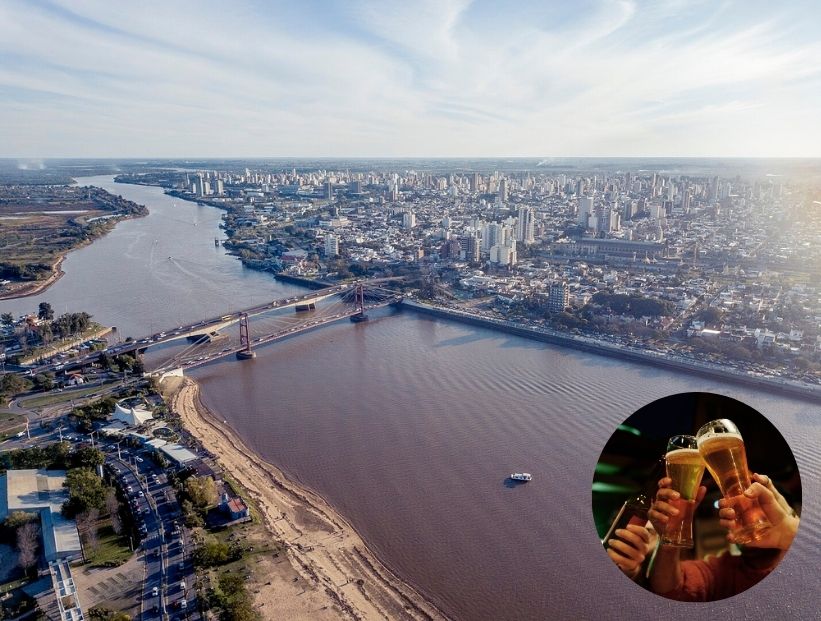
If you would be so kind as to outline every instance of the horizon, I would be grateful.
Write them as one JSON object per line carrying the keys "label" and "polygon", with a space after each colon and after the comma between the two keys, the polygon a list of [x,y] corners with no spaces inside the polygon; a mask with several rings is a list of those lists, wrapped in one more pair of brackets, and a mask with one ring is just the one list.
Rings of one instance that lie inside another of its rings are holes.
{"label": "horizon", "polygon": [[754,161],[767,160],[821,160],[821,156],[794,156],[788,155],[776,156],[760,155],[756,156],[720,155],[689,155],[685,156],[671,155],[573,155],[561,156],[539,155],[530,156],[522,155],[485,155],[481,156],[457,155],[406,156],[402,155],[347,156],[343,155],[286,155],[206,156],[187,155],[183,156],[0,156],[0,161],[6,162],[86,161],[174,161],[178,160],[211,161],[281,160],[288,161],[311,160],[418,160],[422,161],[435,160],[592,160],[721,160],[750,160]]}

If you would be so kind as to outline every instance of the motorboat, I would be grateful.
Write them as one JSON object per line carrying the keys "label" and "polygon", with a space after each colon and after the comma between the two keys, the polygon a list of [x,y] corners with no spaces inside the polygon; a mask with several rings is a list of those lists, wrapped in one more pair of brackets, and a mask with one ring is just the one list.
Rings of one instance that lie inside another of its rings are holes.
{"label": "motorboat", "polygon": [[532,475],[529,473],[514,473],[510,475],[510,479],[517,481],[527,482],[532,480]]}

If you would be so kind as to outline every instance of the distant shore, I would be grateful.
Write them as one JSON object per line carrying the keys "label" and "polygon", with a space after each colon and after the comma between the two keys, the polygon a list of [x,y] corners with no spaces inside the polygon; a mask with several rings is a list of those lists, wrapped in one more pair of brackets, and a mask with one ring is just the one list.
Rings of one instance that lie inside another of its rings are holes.
{"label": "distant shore", "polygon": [[[185,428],[211,452],[238,483],[246,489],[262,515],[266,528],[285,547],[288,559],[295,570],[313,585],[313,595],[327,600],[328,611],[338,611],[334,618],[363,620],[379,619],[432,620],[446,619],[445,615],[408,584],[401,580],[375,556],[349,523],[320,496],[292,482],[278,469],[264,460],[245,445],[240,437],[200,402],[198,383],[185,377],[171,398],[171,409],[180,416]],[[260,611],[268,618],[315,618],[301,598],[293,596],[289,585],[273,581],[268,588],[274,592],[268,594],[273,602]]]}
{"label": "distant shore", "polygon": [[13,283],[12,286],[19,285],[18,287],[6,292],[0,293],[0,300],[14,299],[28,297],[36,295],[44,291],[59,280],[65,274],[61,268],[66,255],[61,255],[55,260],[51,266],[51,273],[46,279],[34,281],[17,283]]}

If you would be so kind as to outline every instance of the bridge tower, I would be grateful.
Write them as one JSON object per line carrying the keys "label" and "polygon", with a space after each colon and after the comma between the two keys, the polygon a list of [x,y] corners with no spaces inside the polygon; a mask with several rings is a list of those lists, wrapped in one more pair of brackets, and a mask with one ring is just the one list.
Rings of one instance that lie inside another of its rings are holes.
{"label": "bridge tower", "polygon": [[359,308],[359,312],[350,318],[352,322],[360,322],[367,321],[369,317],[365,314],[364,297],[365,299],[364,286],[359,282],[354,289],[355,297],[355,303]]}
{"label": "bridge tower", "polygon": [[248,313],[241,313],[239,324],[240,332],[240,344],[242,349],[236,353],[236,357],[241,360],[246,359],[251,359],[256,357],[256,352],[252,351],[248,324]]}

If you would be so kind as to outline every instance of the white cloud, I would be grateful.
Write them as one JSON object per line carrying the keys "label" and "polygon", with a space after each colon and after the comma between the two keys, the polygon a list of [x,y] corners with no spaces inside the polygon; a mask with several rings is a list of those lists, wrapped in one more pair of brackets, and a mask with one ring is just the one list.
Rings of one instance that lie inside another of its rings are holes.
{"label": "white cloud", "polygon": [[[821,93],[821,46],[816,39],[794,37],[795,19],[774,7],[762,17],[740,5],[703,4],[677,20],[671,3],[644,6],[635,2],[601,0],[573,13],[567,3],[498,5],[494,12],[479,4],[458,0],[384,3],[362,0],[308,13],[289,5],[143,2],[134,4],[64,1],[57,10],[20,1],[0,4],[0,155],[156,156],[309,155],[727,155],[731,154],[820,155],[821,129],[810,114]],[[765,145],[749,124],[769,130]]]}

